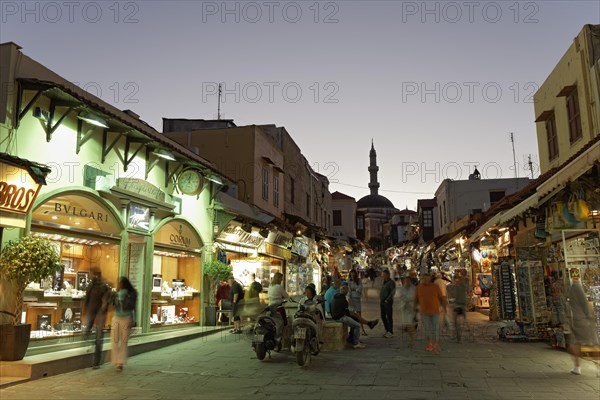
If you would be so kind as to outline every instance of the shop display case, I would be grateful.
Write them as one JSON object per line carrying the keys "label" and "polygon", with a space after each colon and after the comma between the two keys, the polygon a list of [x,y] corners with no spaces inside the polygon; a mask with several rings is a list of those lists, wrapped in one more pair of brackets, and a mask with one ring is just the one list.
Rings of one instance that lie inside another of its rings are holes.
{"label": "shop display case", "polygon": [[200,292],[197,288],[200,278],[199,258],[192,255],[156,250],[154,257],[152,283],[152,290],[150,324],[152,328],[185,324],[196,323],[200,322]]}
{"label": "shop display case", "polygon": [[[112,286],[116,285],[117,273],[118,246],[90,240],[60,237],[66,241],[53,241],[60,250],[62,267],[55,276],[41,282],[31,282],[24,291],[22,322],[32,325],[31,339],[50,339],[81,334],[84,328],[84,301],[92,267],[100,270],[104,279]],[[109,310],[107,321],[111,319],[113,311]],[[83,243],[73,243],[75,239]],[[34,340],[32,346],[36,345]]]}

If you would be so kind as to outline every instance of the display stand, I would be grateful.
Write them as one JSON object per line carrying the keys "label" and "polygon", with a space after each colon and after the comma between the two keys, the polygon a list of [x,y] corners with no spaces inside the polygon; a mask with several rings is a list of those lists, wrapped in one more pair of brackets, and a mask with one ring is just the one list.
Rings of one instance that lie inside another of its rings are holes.
{"label": "display stand", "polygon": [[499,318],[503,320],[514,320],[516,317],[516,308],[514,276],[514,261],[505,260],[499,264],[493,264],[493,284],[495,288],[495,293],[494,304],[496,307]]}
{"label": "display stand", "polygon": [[549,317],[544,284],[544,269],[542,263],[542,258],[541,249],[537,246],[533,247],[518,247],[516,252],[517,256],[517,264],[516,275],[518,299],[518,308],[519,312],[518,321],[524,325],[531,325],[526,334],[530,337],[542,336],[548,333],[545,330],[549,321]]}

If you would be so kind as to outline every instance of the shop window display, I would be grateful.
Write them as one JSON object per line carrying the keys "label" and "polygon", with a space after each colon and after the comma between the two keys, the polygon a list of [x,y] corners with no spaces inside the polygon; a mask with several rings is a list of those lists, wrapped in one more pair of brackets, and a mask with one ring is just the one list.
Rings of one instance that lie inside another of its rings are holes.
{"label": "shop window display", "polygon": [[155,250],[153,263],[151,313],[150,320],[153,327],[167,325],[197,323],[200,319],[199,285],[200,279],[200,257],[190,254],[184,254],[160,250]]}
{"label": "shop window display", "polygon": [[[31,339],[49,339],[77,334],[83,330],[83,304],[91,270],[95,268],[101,271],[103,277],[112,287],[116,286],[118,274],[119,245],[95,240],[75,238],[56,234],[33,233],[37,236],[43,236],[51,240],[60,251],[63,268],[52,278],[39,282],[30,283],[24,292],[24,312],[22,318],[23,323],[30,323],[34,329],[31,333]],[[112,309],[107,320],[110,321]],[[32,346],[36,345],[34,340]]]}
{"label": "shop window display", "polygon": [[239,254],[228,252],[228,260],[230,260],[234,277],[247,290],[252,281],[251,277],[252,273],[256,275],[256,280],[263,286],[263,293],[258,297],[262,300],[266,300],[266,294],[272,278],[275,273],[279,272],[283,273],[283,261],[272,257],[244,257]]}

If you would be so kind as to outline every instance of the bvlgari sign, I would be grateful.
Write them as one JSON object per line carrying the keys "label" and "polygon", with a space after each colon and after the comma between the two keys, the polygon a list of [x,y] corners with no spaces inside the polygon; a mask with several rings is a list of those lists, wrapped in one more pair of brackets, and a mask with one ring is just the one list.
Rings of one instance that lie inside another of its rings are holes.
{"label": "bvlgari sign", "polygon": [[2,163],[0,163],[0,210],[23,214],[27,214],[30,210],[41,188],[41,184],[36,183],[27,170],[18,166]]}

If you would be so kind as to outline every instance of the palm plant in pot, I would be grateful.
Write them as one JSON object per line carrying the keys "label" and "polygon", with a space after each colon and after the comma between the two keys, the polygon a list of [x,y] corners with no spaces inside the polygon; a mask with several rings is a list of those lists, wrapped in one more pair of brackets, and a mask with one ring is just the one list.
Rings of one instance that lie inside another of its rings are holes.
{"label": "palm plant in pot", "polygon": [[31,328],[31,324],[20,324],[23,305],[23,294],[28,284],[32,282],[37,282],[52,276],[62,268],[59,249],[48,240],[40,237],[35,237],[28,235],[16,241],[9,241],[0,254],[0,278],[4,287],[10,290],[3,290],[4,294],[2,305],[13,309],[5,310],[0,308],[0,314],[7,315],[12,318],[11,324],[0,324],[0,360],[7,361],[19,360],[23,358],[28,347]]}
{"label": "palm plant in pot", "polygon": [[207,299],[206,316],[206,325],[216,325],[216,307],[212,305],[212,302],[215,298],[219,282],[229,279],[232,275],[232,267],[229,265],[217,260],[212,260],[203,266],[203,272],[207,279],[209,298]]}

